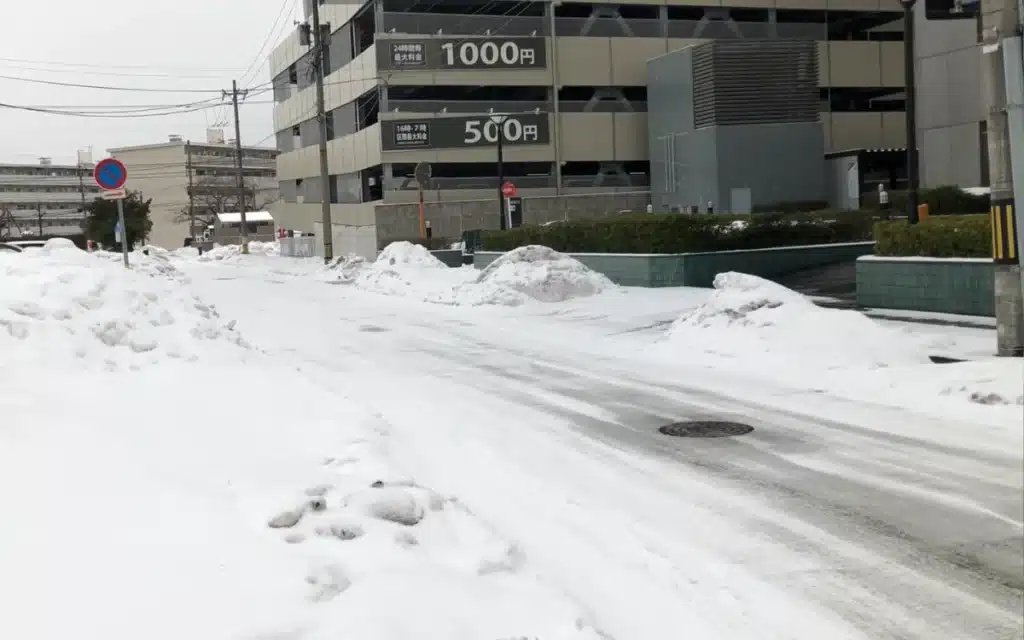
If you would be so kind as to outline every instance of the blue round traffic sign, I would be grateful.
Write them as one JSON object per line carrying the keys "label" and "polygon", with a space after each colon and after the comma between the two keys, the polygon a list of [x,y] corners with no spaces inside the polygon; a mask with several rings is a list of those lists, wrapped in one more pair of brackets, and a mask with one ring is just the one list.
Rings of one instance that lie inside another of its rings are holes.
{"label": "blue round traffic sign", "polygon": [[106,158],[97,163],[94,169],[94,180],[103,190],[115,190],[123,187],[127,178],[127,170],[123,163],[114,158]]}

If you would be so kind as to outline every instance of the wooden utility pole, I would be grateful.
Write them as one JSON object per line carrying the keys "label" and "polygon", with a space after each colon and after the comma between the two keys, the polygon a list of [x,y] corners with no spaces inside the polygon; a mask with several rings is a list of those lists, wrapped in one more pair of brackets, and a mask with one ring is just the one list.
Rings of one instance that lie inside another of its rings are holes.
{"label": "wooden utility pole", "polygon": [[195,228],[194,193],[193,185],[192,156],[191,142],[187,140],[185,148],[186,154],[187,190],[188,200],[189,230],[191,242],[194,243],[196,239]]}
{"label": "wooden utility pole", "polygon": [[317,116],[319,133],[319,147],[322,229],[325,264],[330,264],[333,259],[333,228],[330,197],[331,196],[328,156],[328,132],[324,90],[324,79],[327,72],[326,68],[328,64],[326,42],[329,38],[330,24],[320,24],[319,2],[314,1],[311,8],[312,19],[313,50],[311,57],[315,75]]}
{"label": "wooden utility pole", "polygon": [[[231,95],[234,110],[237,184],[239,202],[241,237],[241,251],[243,255],[249,253],[249,244],[246,214],[246,203],[244,179],[243,156],[240,127],[239,104],[239,96],[247,96],[248,90],[238,90],[237,81],[233,81]],[[313,2],[314,8],[318,2]]]}

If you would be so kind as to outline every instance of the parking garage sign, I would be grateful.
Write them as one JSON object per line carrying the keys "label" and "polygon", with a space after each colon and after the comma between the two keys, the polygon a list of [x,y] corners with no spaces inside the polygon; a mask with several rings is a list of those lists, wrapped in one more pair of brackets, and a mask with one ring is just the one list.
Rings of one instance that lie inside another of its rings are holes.
{"label": "parking garage sign", "polygon": [[512,37],[490,36],[482,37],[412,39],[390,39],[385,46],[378,46],[378,65],[381,70],[503,70],[543,69],[547,67],[546,39],[542,37]]}
{"label": "parking garage sign", "polygon": [[550,143],[550,132],[548,114],[544,113],[504,114],[499,119],[486,115],[459,117],[427,118],[416,120],[382,120],[382,150],[387,151],[397,151],[413,149],[449,149],[493,146],[497,144],[498,136],[502,135],[504,145],[542,145]]}

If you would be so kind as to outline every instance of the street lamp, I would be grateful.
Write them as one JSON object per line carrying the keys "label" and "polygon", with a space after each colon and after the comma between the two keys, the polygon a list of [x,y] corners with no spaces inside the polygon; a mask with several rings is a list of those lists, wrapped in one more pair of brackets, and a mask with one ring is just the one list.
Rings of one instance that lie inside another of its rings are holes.
{"label": "street lamp", "polygon": [[904,29],[905,100],[905,117],[907,156],[906,164],[908,181],[907,204],[907,214],[909,224],[916,224],[918,220],[918,211],[919,183],[916,126],[916,83],[915,79],[914,38],[915,31],[913,9],[917,0],[899,0],[903,9]]}
{"label": "street lamp", "polygon": [[504,125],[506,121],[510,116],[507,114],[491,114],[489,117],[489,123],[494,123],[496,130],[497,160],[497,175],[498,181],[497,188],[497,192],[499,207],[500,229],[505,231],[507,227],[506,222],[505,199],[503,192],[504,177],[503,172],[503,155]]}

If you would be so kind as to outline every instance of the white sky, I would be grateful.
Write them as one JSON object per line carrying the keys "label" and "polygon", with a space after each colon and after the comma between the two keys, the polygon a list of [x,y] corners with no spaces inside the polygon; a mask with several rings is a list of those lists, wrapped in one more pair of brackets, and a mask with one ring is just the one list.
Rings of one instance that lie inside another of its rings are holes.
{"label": "white sky", "polygon": [[[54,86],[0,78],[0,103],[15,105],[95,112],[159,105],[179,105],[209,100],[220,101],[219,89],[230,89],[232,79],[240,78],[240,86],[268,86],[270,79],[266,57],[301,16],[301,0],[107,0],[101,3],[78,0],[0,0],[0,76],[55,82],[152,89],[161,91],[122,91]],[[77,150],[93,146],[93,160],[105,157],[107,148],[167,141],[168,134],[182,134],[186,139],[205,140],[207,126],[222,122],[227,138],[233,137],[233,117],[229,106],[156,117],[89,118],[28,112],[0,106],[0,162],[37,163],[40,156],[51,156],[55,163],[75,163]],[[251,97],[252,104],[241,107],[241,130],[244,143],[273,146],[271,92]],[[208,92],[163,92],[169,89],[212,90]]]}

